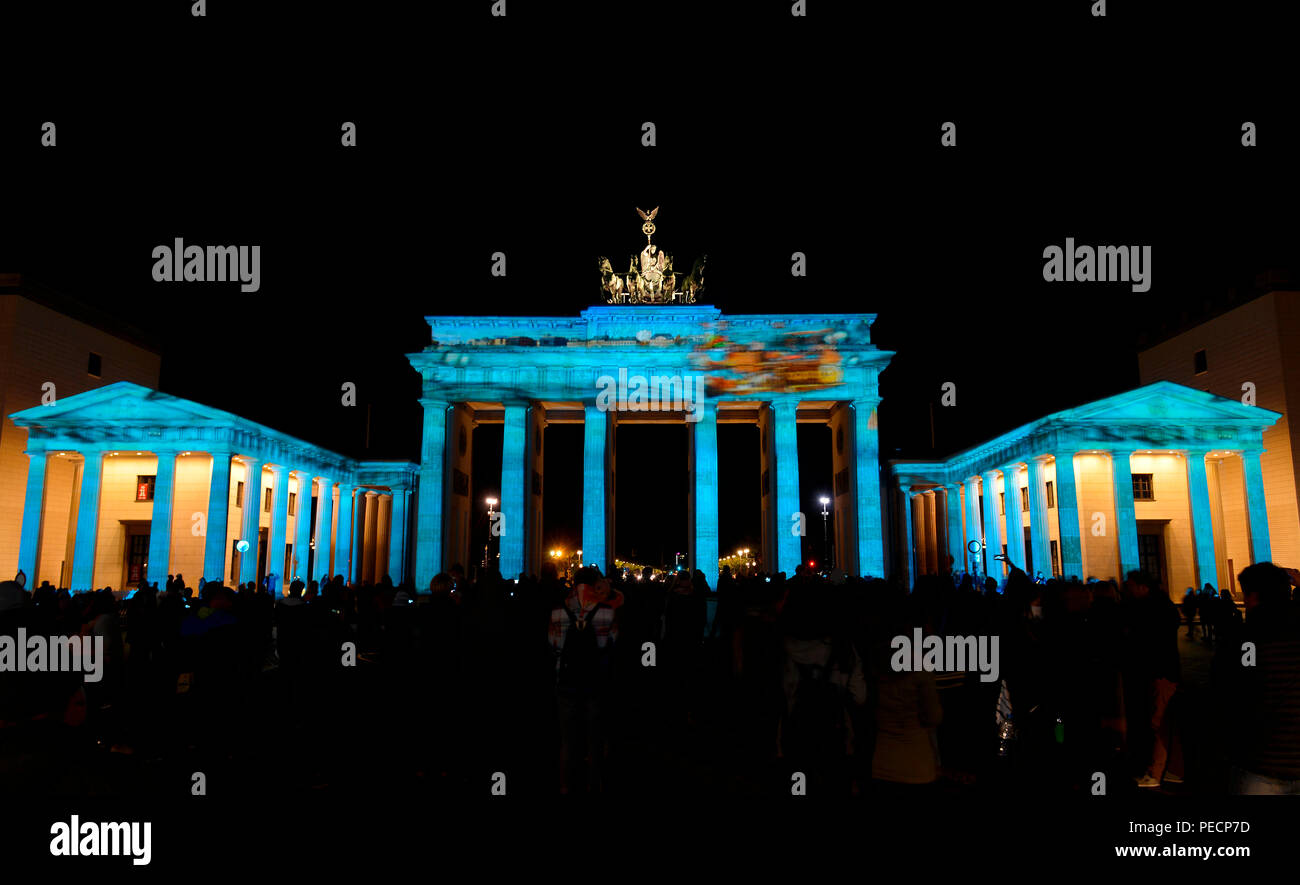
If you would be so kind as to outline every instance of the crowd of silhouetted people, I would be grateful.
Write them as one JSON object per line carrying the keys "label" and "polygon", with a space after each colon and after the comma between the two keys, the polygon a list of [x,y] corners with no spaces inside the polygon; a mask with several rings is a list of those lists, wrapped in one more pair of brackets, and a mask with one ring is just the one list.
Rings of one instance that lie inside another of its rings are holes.
{"label": "crowd of silhouetted people", "polygon": [[[317,763],[297,784],[328,787],[349,776],[359,784],[375,772],[431,790],[474,792],[499,779],[522,793],[728,793],[913,794],[980,789],[1059,793],[1160,789],[1194,792],[1300,792],[1300,605],[1293,588],[1300,575],[1262,562],[1239,575],[1245,613],[1227,592],[1189,592],[1179,606],[1153,577],[1134,571],[1123,580],[1033,580],[1013,567],[1002,581],[961,573],[919,576],[913,585],[827,573],[719,575],[713,587],[699,570],[608,577],[587,566],[565,581],[549,563],[540,576],[508,581],[487,567],[470,579],[459,565],[433,579],[424,593],[405,586],[294,581],[280,594],[269,583],[188,585],[180,575],[140,586],[122,600],[109,589],[76,594],[44,584],[30,591],[20,582],[0,583],[0,635],[89,636],[104,640],[103,678],[92,683],[76,673],[0,673],[0,777],[28,786],[113,754],[153,760],[188,752],[233,762],[303,753]],[[995,667],[937,671],[900,666],[895,639],[923,636],[997,638]],[[1208,680],[1184,681],[1179,630],[1216,647]]]}

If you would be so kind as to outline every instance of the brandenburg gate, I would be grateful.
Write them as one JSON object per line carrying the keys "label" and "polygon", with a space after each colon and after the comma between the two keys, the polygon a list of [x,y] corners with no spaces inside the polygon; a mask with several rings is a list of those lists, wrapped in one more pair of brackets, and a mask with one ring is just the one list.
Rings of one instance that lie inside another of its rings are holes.
{"label": "brandenburg gate", "polygon": [[499,516],[495,516],[502,576],[539,572],[542,564],[543,430],[549,423],[583,424],[582,558],[609,573],[614,562],[615,429],[623,423],[684,422],[690,426],[687,520],[690,564],[714,580],[719,569],[718,423],[753,423],[759,430],[763,567],[792,573],[801,560],[801,534],[820,505],[800,500],[797,423],[829,424],[833,449],[835,537],[838,566],[851,574],[885,574],[877,433],[878,377],[893,355],[871,344],[872,314],[725,315],[715,307],[694,303],[702,285],[703,261],[679,281],[670,259],[650,242],[656,212],[642,213],[647,244],[625,274],[615,274],[607,260],[599,260],[607,304],[587,308],[575,317],[428,317],[431,344],[407,358],[422,377],[423,435],[415,561],[416,587],[423,589],[439,571],[470,560],[472,427],[476,423],[504,424]]}

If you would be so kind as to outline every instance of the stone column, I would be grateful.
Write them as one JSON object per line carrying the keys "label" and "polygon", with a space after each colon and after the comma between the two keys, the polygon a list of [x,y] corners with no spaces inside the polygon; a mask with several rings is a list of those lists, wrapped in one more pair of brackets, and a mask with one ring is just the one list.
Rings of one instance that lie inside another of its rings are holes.
{"label": "stone column", "polygon": [[257,567],[258,563],[260,514],[262,509],[262,461],[255,459],[244,459],[246,474],[242,514],[241,540],[247,541],[247,549],[241,552],[238,583],[242,584],[257,580]]}
{"label": "stone column", "polygon": [[[424,417],[415,542],[415,577],[417,589],[425,593],[431,581],[442,569],[443,560],[446,459],[446,439],[450,405],[446,400],[421,399]],[[341,489],[340,508],[340,525],[344,523],[343,500],[344,485]],[[342,551],[345,562],[346,551]],[[335,571],[342,570],[336,565]]]}
{"label": "stone column", "polygon": [[913,493],[907,485],[899,484],[903,502],[903,520],[906,526],[905,537],[905,549],[903,583],[910,593],[914,584],[919,558],[916,553],[915,546],[913,503]]}
{"label": "stone column", "polygon": [[375,494],[364,488],[357,488],[354,493],[354,550],[352,558],[353,566],[352,571],[353,579],[358,583],[373,583],[373,539],[377,498]]}
{"label": "stone column", "polygon": [[364,580],[376,586],[382,580],[381,563],[386,560],[382,542],[383,532],[383,495],[373,490],[365,493],[366,516],[363,528],[365,540],[365,557],[362,567]]}
{"label": "stone column", "polygon": [[[525,527],[524,560],[523,570],[533,575],[540,575],[541,568],[547,558],[542,549],[543,537],[543,440],[546,424],[546,410],[539,401],[528,406],[526,424],[526,448],[524,462]],[[396,514],[397,500],[395,495],[394,506]]]}
{"label": "stone column", "polygon": [[[354,582],[351,566],[354,528],[352,522],[354,490],[352,478],[346,477],[340,482],[339,493],[339,505],[334,560],[334,574],[343,576],[345,583],[350,584]],[[426,443],[428,438],[426,425]]]}
{"label": "stone column", "polygon": [[1191,518],[1191,538],[1196,555],[1196,587],[1198,591],[1207,583],[1217,584],[1218,576],[1210,503],[1208,479],[1205,460],[1207,452],[1203,450],[1188,450],[1184,452],[1187,468],[1187,479]]}
{"label": "stone column", "polygon": [[1026,569],[1023,520],[1018,480],[1018,462],[1003,466],[1003,493],[1008,561],[1022,570]]}
{"label": "stone column", "polygon": [[288,542],[287,526],[288,502],[288,468],[283,466],[275,466],[273,470],[272,489],[272,516],[268,534],[266,561],[266,574],[278,576],[273,596],[281,596],[283,589],[289,581],[289,576],[285,574],[286,546]]}
{"label": "stone column", "polygon": [[933,489],[924,492],[920,494],[922,530],[923,570],[920,566],[917,571],[922,571],[928,575],[938,573],[937,512],[937,496]]}
{"label": "stone column", "polygon": [[227,577],[229,494],[231,467],[231,456],[229,452],[215,451],[211,453],[212,461],[208,504],[207,508],[203,576],[207,581],[224,583]]}
{"label": "stone column", "polygon": [[171,451],[158,451],[156,468],[146,576],[150,584],[156,584],[162,591],[166,586],[166,581],[169,574],[175,465],[176,453]]}
{"label": "stone column", "polygon": [[400,487],[394,487],[391,496],[391,514],[389,524],[389,554],[387,570],[395,585],[402,585],[407,577],[405,573],[407,533],[406,504],[407,491]]}
{"label": "stone column", "polygon": [[74,592],[94,589],[94,578],[100,498],[104,455],[103,451],[86,451],[84,455],[84,462],[79,499],[71,588]]}
{"label": "stone column", "polygon": [[[791,577],[802,560],[802,537],[792,530],[794,514],[802,512],[799,493],[798,454],[796,412],[797,400],[781,399],[773,402],[774,434],[777,473],[776,482],[777,506],[776,521],[777,568]],[[807,514],[803,515],[804,530],[807,531]]]}
{"label": "stone column", "polygon": [[1261,458],[1262,450],[1252,449],[1241,452],[1243,473],[1251,539],[1252,564],[1271,560],[1271,544],[1263,482]]}
{"label": "stone column", "polygon": [[1081,536],[1076,488],[1073,451],[1058,450],[1055,454],[1055,483],[1060,556],[1063,577],[1076,576],[1084,580]]}
{"label": "stone column", "polygon": [[607,413],[593,403],[584,405],[584,449],[582,547],[584,563],[597,563],[604,571],[608,558],[606,530],[607,526],[606,506],[607,502],[606,486],[608,421]]}
{"label": "stone column", "polygon": [[985,563],[989,575],[1000,581],[1003,576],[1001,567],[994,557],[1001,553],[1001,541],[998,530],[1001,519],[998,512],[998,501],[996,487],[997,470],[990,470],[982,474],[982,486],[984,507]]}
{"label": "stone column", "polygon": [[307,471],[298,470],[298,491],[296,499],[294,542],[295,565],[293,576],[286,576],[286,580],[301,579],[305,584],[311,579],[308,570],[311,536],[311,509],[313,486],[313,478]]}
{"label": "stone column", "polygon": [[1111,452],[1114,487],[1116,527],[1115,531],[1118,541],[1120,573],[1119,580],[1123,580],[1129,572],[1139,568],[1137,533],[1130,461],[1133,450],[1119,450]]}
{"label": "stone column", "polygon": [[956,572],[968,570],[966,565],[962,516],[961,485],[948,482],[944,487],[948,554],[952,557],[952,570]]}
{"label": "stone column", "polygon": [[504,416],[500,494],[500,508],[499,565],[502,577],[507,580],[516,578],[524,568],[525,540],[525,514],[527,507],[526,458],[528,417],[526,404],[507,404],[504,409]]}
{"label": "stone column", "polygon": [[770,403],[759,402],[757,427],[759,438],[760,461],[761,543],[761,570],[775,573],[777,558],[777,532],[779,528],[777,518],[774,419]]}
{"label": "stone column", "polygon": [[980,528],[979,499],[978,477],[969,477],[965,482],[965,506],[966,520],[965,543],[964,548],[967,554],[969,564],[968,571],[973,575],[983,572],[988,573],[983,563],[983,551],[975,554],[969,553],[969,544],[971,540],[980,540],[982,536]]}
{"label": "stone column", "polygon": [[1046,493],[1045,464],[1046,456],[1033,456],[1027,460],[1028,474],[1028,495],[1030,508],[1031,547],[1035,573],[1041,573],[1048,577],[1053,577],[1050,544],[1050,533],[1048,519],[1048,505]]}
{"label": "stone column", "polygon": [[853,411],[853,476],[856,483],[855,498],[858,553],[858,575],[884,576],[885,571],[884,545],[881,512],[881,496],[879,470],[879,453],[876,408],[878,401],[858,400],[852,403]]}
{"label": "stone column", "polygon": [[[32,590],[38,583],[37,576],[43,520],[45,481],[48,457],[44,451],[26,452],[29,457],[25,498],[24,499],[18,562],[18,567],[27,577],[27,590]],[[26,654],[25,650],[20,649],[17,653]]]}
{"label": "stone column", "polygon": [[333,544],[332,522],[333,516],[333,480],[327,477],[319,477],[320,492],[318,501],[315,534],[316,543],[312,565],[312,579],[322,582],[330,576],[330,557]]}
{"label": "stone column", "polygon": [[711,402],[695,403],[699,419],[689,426],[694,440],[694,535],[695,567],[702,571],[711,588],[716,588],[719,571],[719,540],[717,418],[716,404]]}
{"label": "stone column", "polygon": [[392,495],[379,493],[375,498],[376,512],[375,545],[373,559],[373,572],[376,583],[381,582],[388,573],[387,565],[391,551],[391,533]]}

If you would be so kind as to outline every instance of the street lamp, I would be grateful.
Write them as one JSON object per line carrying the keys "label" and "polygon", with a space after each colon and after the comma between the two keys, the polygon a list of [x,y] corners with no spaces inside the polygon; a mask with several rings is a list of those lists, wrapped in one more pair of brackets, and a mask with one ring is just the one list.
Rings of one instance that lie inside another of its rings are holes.
{"label": "street lamp", "polygon": [[830,503],[830,498],[825,496],[821,496],[820,501],[823,507],[822,513],[823,517],[823,559],[830,564],[828,534],[828,506]]}
{"label": "street lamp", "polygon": [[492,497],[487,497],[485,500],[488,506],[489,526],[489,532],[487,540],[485,544],[485,550],[483,560],[483,565],[486,569],[490,563],[491,530],[493,522],[494,509],[499,499]]}

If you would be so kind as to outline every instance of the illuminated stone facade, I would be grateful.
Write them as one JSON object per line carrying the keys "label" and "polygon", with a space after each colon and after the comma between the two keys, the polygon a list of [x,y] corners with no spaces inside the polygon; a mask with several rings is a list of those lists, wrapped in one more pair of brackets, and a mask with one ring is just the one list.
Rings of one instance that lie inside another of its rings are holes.
{"label": "illuminated stone facade", "polygon": [[[1281,413],[1168,382],[1160,382],[1045,417],[942,461],[892,463],[895,571],[908,577],[944,572],[951,555],[953,569],[1002,577],[1006,567],[991,558],[1004,550],[1010,562],[1034,574],[1112,578],[1142,567],[1156,575],[1176,598],[1189,586],[1234,586],[1219,552],[1230,538],[1247,539],[1231,568],[1237,572],[1252,563],[1271,559],[1270,526],[1261,466],[1265,431],[1280,421]],[[1235,474],[1223,469],[1226,462],[1238,465]]]}
{"label": "illuminated stone facade", "polygon": [[[1139,355],[1140,379],[1145,384],[1164,379],[1282,413],[1280,420],[1264,430],[1261,469],[1274,561],[1292,567],[1300,563],[1300,462],[1300,430],[1289,418],[1300,406],[1300,352],[1293,343],[1300,339],[1300,291],[1272,291],[1143,350]],[[1226,564],[1239,573],[1242,564],[1250,562],[1247,534],[1243,530],[1244,501],[1231,494],[1213,511],[1216,524],[1216,551],[1221,583],[1235,581]],[[1227,457],[1216,465],[1224,485],[1235,488],[1241,484],[1243,466],[1240,458]]]}
{"label": "illuminated stone facade", "polygon": [[[582,558],[610,570],[614,561],[615,429],[621,423],[685,422],[691,425],[687,520],[691,566],[715,577],[718,567],[717,423],[750,423],[759,427],[764,566],[792,573],[802,557],[797,523],[820,510],[820,504],[799,500],[797,422],[830,424],[834,448],[836,546],[849,573],[884,574],[877,433],[878,377],[892,355],[870,344],[871,314],[779,315],[725,315],[710,305],[591,306],[577,317],[429,317],[431,345],[407,358],[423,378],[424,433],[415,574],[419,588],[452,563],[469,561],[468,530],[474,505],[467,484],[471,454],[466,443],[472,423],[504,423],[500,512],[500,570],[506,576],[539,571],[542,559],[540,448],[547,423],[584,424]],[[637,399],[636,378],[648,382],[651,403],[659,381],[678,380],[682,403],[646,405]],[[612,403],[602,380],[619,382]]]}
{"label": "illuminated stone facade", "polygon": [[[61,305],[28,286],[16,274],[0,274],[0,519],[0,575],[11,578],[17,571],[28,466],[26,430],[9,419],[10,413],[40,405],[43,399],[68,397],[118,381],[128,381],[148,387],[158,387],[160,355],[123,331],[110,331],[61,312]],[[56,463],[50,467],[49,482],[56,489],[70,488],[75,476],[68,464]],[[52,521],[50,531],[58,532]]]}

